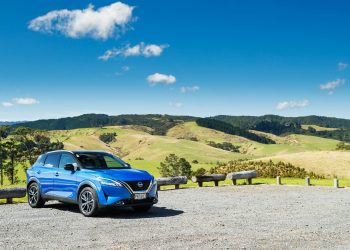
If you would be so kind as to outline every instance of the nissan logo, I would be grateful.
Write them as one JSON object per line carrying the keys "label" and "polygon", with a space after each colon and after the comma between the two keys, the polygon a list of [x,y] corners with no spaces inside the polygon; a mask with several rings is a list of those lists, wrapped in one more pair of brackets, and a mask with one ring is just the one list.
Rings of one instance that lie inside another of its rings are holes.
{"label": "nissan logo", "polygon": [[141,188],[143,187],[143,183],[142,182],[138,182],[137,185],[140,189]]}

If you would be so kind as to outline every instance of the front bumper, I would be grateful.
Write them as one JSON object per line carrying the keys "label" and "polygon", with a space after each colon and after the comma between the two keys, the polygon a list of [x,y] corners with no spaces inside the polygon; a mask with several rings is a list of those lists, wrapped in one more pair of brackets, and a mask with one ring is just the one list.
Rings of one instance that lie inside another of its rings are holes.
{"label": "front bumper", "polygon": [[[128,186],[118,187],[102,186],[98,193],[99,201],[99,207],[103,208],[104,207],[112,206],[113,207],[130,206],[145,205],[149,205],[156,204],[158,201],[157,184],[151,183],[149,189],[142,191],[134,191]],[[138,200],[134,199],[134,195],[137,193],[146,193],[146,199]]]}

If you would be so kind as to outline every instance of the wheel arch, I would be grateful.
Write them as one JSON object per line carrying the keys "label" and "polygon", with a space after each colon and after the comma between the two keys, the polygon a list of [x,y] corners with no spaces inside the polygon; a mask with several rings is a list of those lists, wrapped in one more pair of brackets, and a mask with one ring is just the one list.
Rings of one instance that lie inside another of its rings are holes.
{"label": "wheel arch", "polygon": [[32,183],[37,183],[38,184],[40,189],[41,189],[40,183],[37,178],[33,177],[29,179],[27,183],[26,187],[27,191],[29,187]]}
{"label": "wheel arch", "polygon": [[89,181],[84,181],[86,182],[82,182],[79,186],[76,194],[77,199],[76,197],[77,203],[79,200],[79,195],[82,190],[87,187],[89,187],[95,190],[96,195],[98,196],[98,192],[97,188],[95,184]]}

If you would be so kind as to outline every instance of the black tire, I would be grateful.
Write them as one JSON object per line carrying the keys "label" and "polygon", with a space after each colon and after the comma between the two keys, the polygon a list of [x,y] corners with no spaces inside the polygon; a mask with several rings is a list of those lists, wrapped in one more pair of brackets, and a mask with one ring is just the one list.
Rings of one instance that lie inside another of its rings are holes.
{"label": "black tire", "polygon": [[33,208],[41,208],[44,206],[45,202],[45,201],[41,196],[40,188],[38,184],[35,182],[34,182],[30,184],[27,190],[28,202],[29,205]]}
{"label": "black tire", "polygon": [[133,209],[137,212],[147,212],[151,209],[153,205],[139,205],[137,206],[133,206]]}
{"label": "black tire", "polygon": [[94,189],[90,187],[85,187],[79,194],[78,201],[79,205],[79,209],[82,214],[87,217],[89,217],[96,216],[98,212],[98,198],[96,193]]}

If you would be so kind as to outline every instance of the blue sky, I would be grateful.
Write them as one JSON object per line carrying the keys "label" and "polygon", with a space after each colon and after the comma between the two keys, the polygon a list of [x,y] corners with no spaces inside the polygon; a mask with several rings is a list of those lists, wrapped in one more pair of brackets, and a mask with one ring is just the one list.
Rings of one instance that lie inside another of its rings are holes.
{"label": "blue sky", "polygon": [[13,0],[2,3],[0,19],[0,104],[0,120],[29,120],[73,116],[86,113],[127,114],[161,113],[206,116],[222,114],[235,115],[252,115],[275,114],[287,116],[307,115],[311,114],[350,118],[349,100],[350,52],[349,11],[350,5],[348,1],[241,1],[188,1],[183,0],[169,1],[154,0],[142,1],[124,1],[120,3],[113,1],[30,0],[22,1]]}

